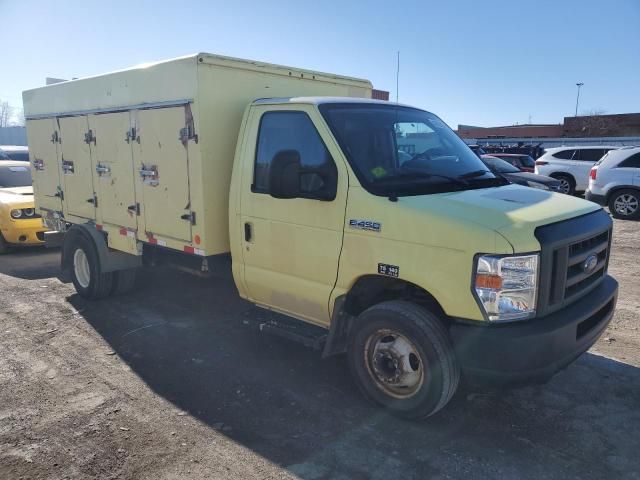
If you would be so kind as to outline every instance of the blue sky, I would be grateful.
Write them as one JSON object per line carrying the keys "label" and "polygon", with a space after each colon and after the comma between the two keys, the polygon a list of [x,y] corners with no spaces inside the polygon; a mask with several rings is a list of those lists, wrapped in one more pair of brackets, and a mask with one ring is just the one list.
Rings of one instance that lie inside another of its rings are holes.
{"label": "blue sky", "polygon": [[396,51],[401,51],[399,100],[435,112],[454,128],[459,123],[486,126],[522,123],[557,123],[575,111],[576,81],[584,82],[579,111],[603,110],[609,113],[640,112],[640,0],[617,0],[437,1],[304,1],[194,1],[184,2],[119,0],[89,1],[0,0],[3,46],[0,51],[0,98],[20,107],[22,90],[42,85],[46,76],[69,78],[97,74],[151,61],[204,51],[371,79],[375,87],[390,91],[395,99]]}

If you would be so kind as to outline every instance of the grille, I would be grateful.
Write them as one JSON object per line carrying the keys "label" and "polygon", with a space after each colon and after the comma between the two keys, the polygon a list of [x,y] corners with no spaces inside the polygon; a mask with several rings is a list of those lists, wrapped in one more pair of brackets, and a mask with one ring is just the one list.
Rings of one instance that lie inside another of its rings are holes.
{"label": "grille", "polygon": [[538,315],[544,315],[561,308],[586,294],[606,276],[609,256],[612,226],[610,218],[603,210],[591,214],[538,228],[536,234],[541,246],[541,259],[540,286],[538,302]]}

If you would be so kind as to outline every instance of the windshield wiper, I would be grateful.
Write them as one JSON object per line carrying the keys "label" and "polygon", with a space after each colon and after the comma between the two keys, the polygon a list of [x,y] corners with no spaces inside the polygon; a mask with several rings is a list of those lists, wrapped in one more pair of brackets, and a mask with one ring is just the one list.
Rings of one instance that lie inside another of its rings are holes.
{"label": "windshield wiper", "polygon": [[395,172],[387,176],[381,177],[374,180],[375,183],[381,182],[386,180],[399,179],[415,178],[426,179],[434,177],[442,178],[451,182],[458,185],[466,186],[469,184],[464,178],[453,177],[441,174],[424,172],[423,171],[407,170],[403,170],[405,171]]}

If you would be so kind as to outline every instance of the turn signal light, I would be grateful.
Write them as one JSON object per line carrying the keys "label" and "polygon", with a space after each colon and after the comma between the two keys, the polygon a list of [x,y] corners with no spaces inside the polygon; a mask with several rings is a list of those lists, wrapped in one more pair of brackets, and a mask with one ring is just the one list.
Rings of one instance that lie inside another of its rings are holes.
{"label": "turn signal light", "polygon": [[476,288],[495,289],[502,289],[502,277],[497,275],[485,274],[476,274]]}

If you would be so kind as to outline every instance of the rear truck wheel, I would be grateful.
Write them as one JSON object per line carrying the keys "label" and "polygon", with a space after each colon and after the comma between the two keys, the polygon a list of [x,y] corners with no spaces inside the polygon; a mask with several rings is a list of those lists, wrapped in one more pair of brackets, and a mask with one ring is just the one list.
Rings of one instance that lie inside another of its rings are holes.
{"label": "rear truck wheel", "polygon": [[552,174],[551,176],[556,179],[560,181],[560,184],[558,188],[558,192],[570,195],[575,195],[575,180],[570,175],[562,174]]}
{"label": "rear truck wheel", "polygon": [[112,290],[112,295],[120,295],[128,293],[134,290],[137,276],[138,268],[130,268],[132,269],[121,270],[114,272],[114,278]]}
{"label": "rear truck wheel", "polygon": [[640,192],[632,189],[626,189],[614,192],[610,197],[608,204],[611,215],[615,218],[633,220],[640,218]]}
{"label": "rear truck wheel", "polygon": [[107,297],[111,293],[113,286],[113,275],[110,271],[105,273],[101,272],[101,268],[96,248],[90,240],[82,236],[77,236],[73,239],[70,251],[71,271],[72,281],[79,295],[88,299],[98,299]]}
{"label": "rear truck wheel", "polygon": [[404,301],[389,301],[371,307],[357,317],[352,331],[348,353],[349,366],[359,388],[368,399],[388,409],[398,416],[415,419],[425,418],[437,412],[447,404],[456,391],[461,376],[448,334],[440,320],[431,312],[415,304]]}
{"label": "rear truck wheel", "polygon": [[4,254],[8,252],[9,250],[9,246],[7,242],[5,240],[1,233],[0,234],[0,254]]}

